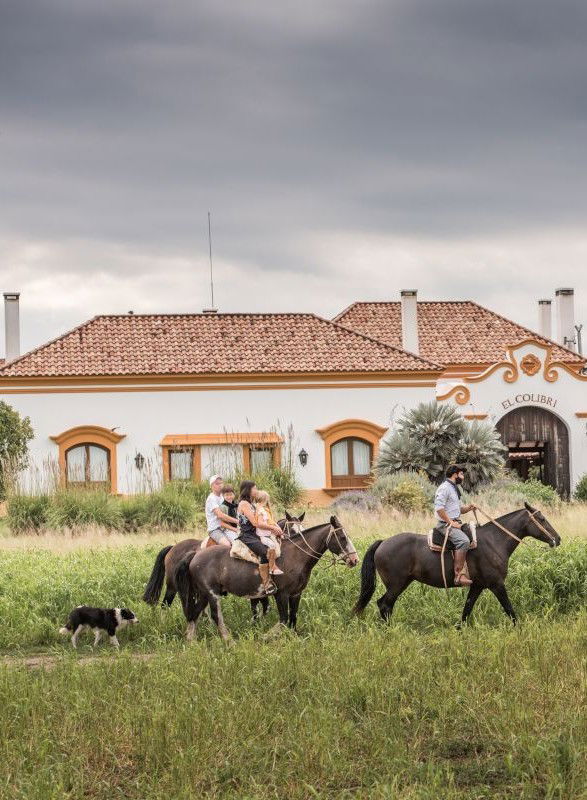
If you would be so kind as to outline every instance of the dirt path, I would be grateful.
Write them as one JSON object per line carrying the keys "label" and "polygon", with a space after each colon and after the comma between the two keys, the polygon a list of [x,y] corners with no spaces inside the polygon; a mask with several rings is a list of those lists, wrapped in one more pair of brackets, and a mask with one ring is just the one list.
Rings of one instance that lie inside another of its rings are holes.
{"label": "dirt path", "polygon": [[[10,667],[25,667],[29,669],[43,669],[50,670],[66,660],[65,658],[58,656],[40,654],[26,657],[21,657],[5,656],[1,657],[0,664]],[[106,661],[116,657],[116,653],[111,656],[82,656],[76,659],[76,663],[83,665]],[[156,653],[137,653],[131,654],[132,660],[143,661],[148,661],[155,657]]]}

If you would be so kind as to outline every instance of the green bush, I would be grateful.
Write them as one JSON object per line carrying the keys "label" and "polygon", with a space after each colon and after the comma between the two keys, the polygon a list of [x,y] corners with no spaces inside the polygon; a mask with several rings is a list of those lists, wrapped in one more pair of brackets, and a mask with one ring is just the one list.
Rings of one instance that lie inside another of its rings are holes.
{"label": "green bush", "polygon": [[371,491],[380,501],[384,505],[395,508],[405,513],[410,510],[417,511],[432,510],[435,491],[435,487],[428,479],[425,473],[402,470],[391,474],[379,476],[371,486]]}
{"label": "green bush", "polygon": [[93,525],[109,529],[122,529],[122,518],[119,500],[107,493],[95,491],[61,490],[52,496],[48,510],[47,520],[49,525],[58,528],[74,528],[85,527]]}
{"label": "green bush", "polygon": [[173,481],[166,485],[167,490],[177,492],[177,494],[190,498],[196,509],[204,510],[206,499],[210,492],[210,487],[207,481],[196,482],[192,481]]}
{"label": "green bush", "polygon": [[341,493],[332,504],[332,508],[338,511],[344,511],[348,510],[360,512],[376,512],[380,510],[381,506],[381,501],[376,495],[367,491],[355,490],[351,490],[346,492]]}
{"label": "green bush", "polygon": [[521,493],[526,501],[530,503],[536,502],[550,506],[556,505],[561,501],[560,497],[556,491],[552,486],[543,483],[538,480],[531,479],[512,486],[511,490],[517,494]]}
{"label": "green bush", "polygon": [[498,475],[504,463],[504,447],[494,426],[488,423],[476,421],[470,422],[464,419],[454,407],[433,402],[423,403],[405,413],[398,421],[393,431],[382,443],[375,469],[378,475],[388,475],[402,470],[424,471],[431,481],[439,484],[444,476],[446,467],[453,462],[466,466],[465,489],[474,489],[490,482]]}
{"label": "green bush", "polygon": [[273,506],[280,509],[289,509],[301,500],[303,488],[293,470],[272,467],[252,475],[241,473],[226,477],[225,482],[231,484],[234,488],[238,499],[240,483],[244,480],[253,480],[259,488],[268,492]]}
{"label": "green bush", "polygon": [[168,530],[177,531],[183,530],[193,523],[195,509],[193,500],[186,492],[180,491],[173,485],[167,485],[162,490],[147,496],[148,516],[148,521],[151,526]]}
{"label": "green bush", "polygon": [[574,495],[574,499],[581,502],[587,502],[587,473],[580,478],[575,488]]}
{"label": "green bush", "polygon": [[49,504],[49,498],[45,495],[13,495],[9,500],[7,506],[7,520],[9,527],[12,532],[17,533],[28,531],[38,531],[46,524]]}
{"label": "green bush", "polygon": [[149,513],[150,509],[148,496],[139,494],[130,496],[120,500],[120,510],[122,530],[126,532],[135,532],[149,524]]}

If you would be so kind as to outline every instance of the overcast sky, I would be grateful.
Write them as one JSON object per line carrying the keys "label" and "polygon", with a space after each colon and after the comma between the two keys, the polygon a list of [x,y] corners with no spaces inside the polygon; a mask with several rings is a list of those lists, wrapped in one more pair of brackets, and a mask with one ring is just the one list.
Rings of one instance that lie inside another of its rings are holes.
{"label": "overcast sky", "polygon": [[212,212],[216,302],[221,311],[312,311],[329,317],[357,299],[398,299],[400,288],[418,288],[421,299],[473,299],[535,329],[537,297],[552,297],[557,286],[575,286],[577,319],[587,323],[587,166],[587,4],[582,0],[374,0],[296,0],[292,2],[191,0],[0,0],[0,284],[3,290],[21,290],[22,347],[28,349],[98,313],[198,311],[209,304],[207,212]]}

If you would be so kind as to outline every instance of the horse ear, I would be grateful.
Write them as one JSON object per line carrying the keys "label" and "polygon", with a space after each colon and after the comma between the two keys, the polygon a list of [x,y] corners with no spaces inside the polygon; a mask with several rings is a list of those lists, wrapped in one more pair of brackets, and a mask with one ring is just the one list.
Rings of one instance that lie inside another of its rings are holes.
{"label": "horse ear", "polygon": [[305,510],[298,518],[299,522],[302,522],[304,520],[306,511],[305,513]]}
{"label": "horse ear", "polygon": [[527,511],[531,513],[535,513],[536,511],[537,510],[528,503],[525,500],[524,505]]}
{"label": "horse ear", "polygon": [[287,510],[285,510],[285,516],[287,521],[291,521],[292,519],[291,515],[289,514]]}
{"label": "horse ear", "polygon": [[334,515],[330,517],[330,523],[333,527],[337,527],[338,523],[336,516],[335,517]]}

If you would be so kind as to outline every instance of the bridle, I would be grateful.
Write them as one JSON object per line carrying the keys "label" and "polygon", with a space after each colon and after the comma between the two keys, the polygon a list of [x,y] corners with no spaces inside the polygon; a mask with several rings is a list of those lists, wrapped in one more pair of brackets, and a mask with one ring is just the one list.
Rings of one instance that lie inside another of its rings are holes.
{"label": "bridle", "polygon": [[[325,541],[325,549],[327,549],[331,539],[334,537],[339,547],[342,552],[338,554],[332,554],[333,559],[331,567],[338,563],[348,563],[348,558],[353,555],[357,555],[355,548],[349,550],[345,550],[338,536],[340,532],[345,533],[342,526],[336,527],[330,523],[330,530]],[[285,537],[298,549],[307,556],[319,561],[325,551],[321,552],[317,551],[307,540],[302,530],[300,530],[297,535],[302,539],[306,549],[302,547],[289,535]]]}
{"label": "bridle", "polygon": [[[552,535],[540,522],[535,515],[539,513],[538,511],[531,512],[527,509],[524,509],[530,518],[540,531],[545,535],[552,545],[556,545],[556,539]],[[518,542],[520,544],[523,540],[510,531],[504,526],[481,509],[476,509],[489,521],[492,523],[503,532]]]}

